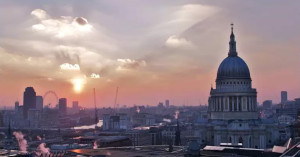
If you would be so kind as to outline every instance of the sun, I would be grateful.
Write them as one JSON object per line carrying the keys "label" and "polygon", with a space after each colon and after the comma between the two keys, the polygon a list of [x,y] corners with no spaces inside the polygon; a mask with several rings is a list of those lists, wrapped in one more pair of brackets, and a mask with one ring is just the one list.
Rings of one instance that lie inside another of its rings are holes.
{"label": "sun", "polygon": [[81,92],[83,88],[84,83],[84,79],[78,78],[76,78],[72,80],[73,86],[73,90],[77,93]]}

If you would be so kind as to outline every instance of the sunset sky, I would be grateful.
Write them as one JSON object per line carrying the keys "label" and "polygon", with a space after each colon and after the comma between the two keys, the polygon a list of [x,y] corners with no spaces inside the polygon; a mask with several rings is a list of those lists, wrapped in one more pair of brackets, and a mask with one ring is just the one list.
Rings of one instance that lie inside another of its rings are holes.
{"label": "sunset sky", "polygon": [[[244,59],[249,66],[254,88],[258,88],[258,102],[269,99],[279,103],[281,90],[288,90],[288,98],[292,100],[300,96],[300,1],[287,0],[259,1],[223,0],[222,1],[178,0],[93,0],[88,1],[78,0],[1,0],[0,5],[0,106],[13,106],[16,99],[23,103],[23,93],[26,86],[33,86],[38,95],[43,95],[50,90],[55,91],[59,97],[67,97],[69,107],[72,101],[78,100],[81,106],[91,107],[93,103],[93,88],[96,88],[98,106],[113,106],[116,88],[119,87],[118,103],[130,106],[134,104],[154,105],[169,98],[172,105],[192,105],[207,104],[211,83],[215,88],[215,80],[218,66],[227,55],[230,30],[230,23],[234,22],[234,30],[236,37],[238,55]],[[49,97],[45,103],[52,101]]]}

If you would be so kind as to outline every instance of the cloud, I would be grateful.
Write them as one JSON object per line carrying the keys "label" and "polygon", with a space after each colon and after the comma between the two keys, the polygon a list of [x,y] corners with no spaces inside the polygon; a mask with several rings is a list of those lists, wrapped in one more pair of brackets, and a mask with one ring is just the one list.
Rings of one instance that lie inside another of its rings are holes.
{"label": "cloud", "polygon": [[49,35],[53,35],[53,36],[58,38],[73,37],[78,37],[83,35],[92,31],[93,26],[92,25],[88,23],[87,19],[86,19],[82,17],[75,17],[75,18],[68,16],[61,16],[58,18],[52,18],[48,15],[46,11],[40,9],[36,9],[31,12],[32,16],[36,17],[39,21],[39,23],[37,24],[32,25],[32,30],[36,31],[36,32]]}
{"label": "cloud", "polygon": [[191,26],[200,21],[202,21],[215,13],[218,10],[214,7],[200,4],[188,4],[181,6],[179,10],[175,12],[175,13],[176,18],[171,22],[178,23],[184,23]]}
{"label": "cloud", "polygon": [[77,17],[76,19],[75,17],[75,20],[78,24],[83,25],[88,24],[88,22],[85,18],[81,17]]}
{"label": "cloud", "polygon": [[143,67],[146,66],[146,61],[143,60],[139,61],[132,59],[117,59],[117,60],[120,64],[117,68],[117,70],[135,69],[139,67]]}
{"label": "cloud", "polygon": [[184,5],[178,6],[171,9],[167,15],[162,16],[166,18],[160,23],[154,27],[154,31],[160,34],[180,34],[188,29],[194,25],[205,20],[213,15],[218,12],[219,8],[213,6],[198,4],[186,4]]}
{"label": "cloud", "polygon": [[93,73],[90,75],[90,79],[91,78],[95,79],[100,78],[100,75],[95,73]]}
{"label": "cloud", "polygon": [[189,48],[193,47],[193,44],[189,41],[184,38],[181,38],[174,35],[170,36],[166,41],[165,44],[167,47],[176,48],[180,47],[185,48]]}
{"label": "cloud", "polygon": [[76,71],[80,71],[80,66],[78,64],[74,64],[73,66],[73,64],[65,63],[63,64],[61,64],[60,67],[61,70],[69,70]]}
{"label": "cloud", "polygon": [[36,9],[32,11],[31,14],[33,16],[40,20],[46,19],[47,15],[46,11],[45,11],[41,9]]}

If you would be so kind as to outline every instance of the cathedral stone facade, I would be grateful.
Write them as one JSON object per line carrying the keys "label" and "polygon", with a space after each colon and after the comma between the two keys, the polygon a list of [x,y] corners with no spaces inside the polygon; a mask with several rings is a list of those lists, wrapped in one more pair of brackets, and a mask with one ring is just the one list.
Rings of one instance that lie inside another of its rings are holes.
{"label": "cathedral stone facade", "polygon": [[255,88],[252,88],[252,80],[250,76],[250,72],[248,67],[244,60],[237,55],[235,36],[233,32],[233,28],[232,26],[231,31],[228,56],[223,60],[218,69],[215,89],[211,88],[209,100],[208,111],[209,116],[208,121],[200,127],[199,135],[203,137],[203,141],[211,145],[219,145],[222,143],[229,145],[239,145],[243,147],[254,148],[259,148],[263,149],[273,145],[279,140],[279,127],[277,123],[273,121],[260,119],[258,114],[257,105],[257,92]]}
{"label": "cathedral stone facade", "polygon": [[230,120],[241,119],[245,120],[256,119],[258,118],[257,107],[257,94],[256,89],[252,88],[252,82],[249,69],[247,65],[242,58],[239,57],[236,50],[236,44],[235,37],[233,33],[233,28],[230,36],[229,49],[228,57],[223,60],[218,69],[215,89],[211,88],[209,102],[209,110],[211,119],[217,119]]}

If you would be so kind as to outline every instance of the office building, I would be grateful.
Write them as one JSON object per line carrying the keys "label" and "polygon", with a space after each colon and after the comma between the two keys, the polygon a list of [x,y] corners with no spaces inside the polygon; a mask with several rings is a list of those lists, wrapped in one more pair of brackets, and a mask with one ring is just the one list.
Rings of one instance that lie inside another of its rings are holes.
{"label": "office building", "polygon": [[23,115],[26,120],[28,117],[28,110],[31,109],[36,109],[36,92],[35,92],[33,87],[27,87],[25,90],[23,100]]}

